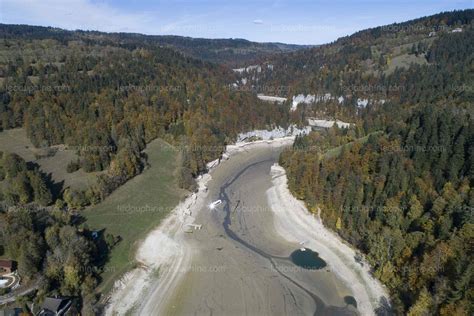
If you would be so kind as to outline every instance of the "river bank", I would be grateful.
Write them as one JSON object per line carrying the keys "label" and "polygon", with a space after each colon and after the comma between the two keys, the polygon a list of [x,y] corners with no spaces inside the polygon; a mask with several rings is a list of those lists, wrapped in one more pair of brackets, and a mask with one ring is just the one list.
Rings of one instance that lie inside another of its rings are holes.
{"label": "river bank", "polygon": [[360,263],[355,260],[356,254],[355,250],[341,240],[335,233],[324,226],[319,216],[311,214],[306,208],[303,202],[295,198],[288,189],[285,169],[278,165],[274,165],[271,169],[273,187],[267,193],[267,197],[275,216],[275,227],[279,234],[288,240],[294,242],[305,241],[304,246],[315,250],[328,264],[331,270],[350,288],[356,300],[359,312],[363,315],[374,315],[374,311],[378,308],[381,302],[388,301],[388,293],[381,283],[370,274],[370,266],[366,263]]}
{"label": "river bank", "polygon": [[[189,269],[191,259],[195,251],[186,239],[186,226],[195,222],[198,211],[203,208],[208,192],[207,184],[212,178],[210,173],[220,164],[221,160],[216,160],[208,164],[209,173],[204,175],[197,180],[198,186],[198,191],[190,195],[175,208],[162,223],[141,242],[136,255],[137,267],[128,272],[115,282],[114,286],[109,298],[105,312],[106,315],[122,315],[128,313],[137,313],[137,311],[146,311],[151,312],[154,308],[145,302],[150,302],[150,298],[153,297],[153,306],[159,306],[170,296],[171,288],[180,282],[180,280]],[[222,161],[253,148],[272,146],[278,147],[290,145],[295,138],[290,136],[272,140],[264,140],[247,143],[241,142],[234,145],[228,145]]]}
{"label": "river bank", "polygon": [[[305,224],[309,213],[305,212],[304,205],[287,194],[286,182],[278,182],[286,177],[272,165],[277,161],[281,149],[292,144],[293,136],[280,139],[237,144],[228,147],[222,159],[210,163],[210,172],[198,180],[199,190],[177,206],[162,224],[143,241],[136,255],[138,266],[117,282],[106,310],[106,315],[120,315],[125,314],[148,315],[227,314],[271,315],[278,314],[305,315],[319,313],[330,315],[371,314],[375,305],[374,299],[380,293],[376,283],[349,284],[348,280],[353,280],[346,261],[333,253],[349,251],[339,244],[334,244],[335,249],[321,249],[310,229],[314,228],[313,223]],[[290,255],[300,247],[300,241],[312,239],[306,246],[316,251],[329,265],[323,269],[311,270],[299,268],[292,262]],[[210,210],[208,204],[220,198],[224,202],[214,210]],[[306,237],[294,233],[309,224]],[[202,225],[202,229],[190,230],[187,224]],[[357,310],[346,300],[354,297],[357,304]],[[289,223],[285,223],[284,216],[289,216]],[[284,210],[279,209],[278,203],[282,203]],[[286,213],[296,207],[298,211]],[[372,294],[371,285],[377,289]]]}

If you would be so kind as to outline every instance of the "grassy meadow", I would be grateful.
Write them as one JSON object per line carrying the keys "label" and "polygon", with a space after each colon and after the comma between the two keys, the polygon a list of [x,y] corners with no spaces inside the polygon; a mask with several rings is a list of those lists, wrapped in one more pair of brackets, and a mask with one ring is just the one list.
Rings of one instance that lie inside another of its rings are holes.
{"label": "grassy meadow", "polygon": [[[5,152],[16,153],[28,162],[32,162],[38,164],[40,168],[46,175],[50,176],[52,181],[57,184],[61,184],[62,189],[69,187],[76,189],[84,189],[96,183],[96,176],[99,172],[94,172],[88,173],[81,169],[71,173],[66,172],[67,165],[72,161],[77,160],[78,156],[75,150],[71,149],[67,149],[63,146],[55,146],[40,148],[36,148],[27,137],[26,131],[22,128],[17,128],[0,132],[0,150]],[[48,156],[48,151],[54,152],[52,156]]]}
{"label": "grassy meadow", "polygon": [[344,148],[349,149],[354,145],[352,144],[356,143],[365,144],[368,140],[371,135],[378,135],[383,134],[383,131],[375,131],[377,132],[370,133],[370,134],[343,145],[332,148],[328,150],[322,155],[323,159],[331,159],[339,156]]}
{"label": "grassy meadow", "polygon": [[90,229],[105,230],[105,232],[120,236],[122,240],[113,248],[108,261],[104,267],[102,275],[103,280],[99,287],[99,291],[106,292],[112,288],[114,282],[135,265],[134,254],[140,240],[149,232],[158,225],[163,218],[174,208],[185,195],[186,191],[179,189],[174,178],[174,171],[176,167],[177,151],[170,145],[162,140],[158,139],[148,144],[145,151],[148,156],[148,162],[150,166],[139,175],[130,180],[115,191],[101,203],[80,213],[87,219],[86,223]]}

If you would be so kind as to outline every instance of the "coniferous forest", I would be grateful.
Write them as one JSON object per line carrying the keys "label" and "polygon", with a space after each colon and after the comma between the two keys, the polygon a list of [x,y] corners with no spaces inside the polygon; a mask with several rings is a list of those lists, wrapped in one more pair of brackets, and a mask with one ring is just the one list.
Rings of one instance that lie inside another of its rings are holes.
{"label": "coniferous forest", "polygon": [[[391,298],[395,314],[422,315],[426,314],[445,315],[468,315],[473,313],[473,290],[474,140],[474,115],[473,90],[474,34],[471,28],[460,34],[445,34],[436,39],[426,50],[427,65],[412,65],[407,69],[399,69],[388,75],[373,75],[369,77],[373,86],[382,87],[397,86],[395,91],[380,91],[387,102],[367,108],[347,107],[336,103],[324,105],[332,113],[356,122],[350,129],[333,128],[314,132],[307,136],[297,138],[292,148],[281,155],[280,162],[288,172],[290,190],[299,198],[305,201],[311,211],[320,214],[323,222],[334,230],[345,240],[358,248],[373,268],[373,274],[386,285],[392,294]],[[350,71],[343,71],[329,80],[322,75],[312,78],[336,93],[348,82],[344,77]],[[352,87],[365,80],[352,73]],[[374,30],[358,36],[378,34]],[[467,23],[472,23],[472,10]]]}

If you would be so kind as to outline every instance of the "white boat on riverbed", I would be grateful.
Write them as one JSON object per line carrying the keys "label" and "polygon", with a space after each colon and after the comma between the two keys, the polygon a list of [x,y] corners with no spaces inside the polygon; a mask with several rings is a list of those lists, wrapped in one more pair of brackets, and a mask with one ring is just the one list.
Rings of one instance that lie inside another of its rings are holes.
{"label": "white boat on riverbed", "polygon": [[217,200],[213,202],[209,205],[210,210],[211,209],[212,210],[216,208],[216,207],[222,203],[222,201],[221,200]]}

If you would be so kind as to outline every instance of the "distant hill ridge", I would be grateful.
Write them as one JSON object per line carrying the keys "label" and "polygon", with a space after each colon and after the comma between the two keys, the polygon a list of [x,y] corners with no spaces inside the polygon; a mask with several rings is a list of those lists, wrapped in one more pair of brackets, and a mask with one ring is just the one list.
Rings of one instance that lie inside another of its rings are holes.
{"label": "distant hill ridge", "polygon": [[45,40],[46,39],[54,39],[60,41],[72,41],[79,40],[104,44],[118,45],[127,48],[162,46],[173,48],[181,52],[187,56],[212,62],[225,64],[231,66],[236,66],[243,65],[264,55],[289,52],[311,47],[310,45],[299,45],[274,42],[260,43],[238,38],[230,38],[214,39],[198,38],[170,35],[147,35],[136,33],[110,33],[95,31],[74,30],[74,31],[53,27],[22,25],[4,24],[0,24],[0,37],[6,39],[19,39],[17,38]]}

